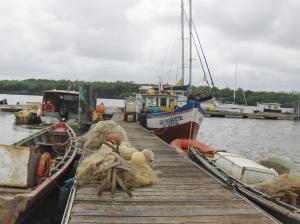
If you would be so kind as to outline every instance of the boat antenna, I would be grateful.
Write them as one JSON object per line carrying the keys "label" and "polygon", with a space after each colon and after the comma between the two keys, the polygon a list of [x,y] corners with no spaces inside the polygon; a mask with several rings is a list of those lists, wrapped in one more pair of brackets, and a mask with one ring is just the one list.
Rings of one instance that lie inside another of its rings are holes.
{"label": "boat antenna", "polygon": [[189,0],[189,95],[191,94],[191,90],[192,76],[192,0]]}
{"label": "boat antenna", "polygon": [[183,0],[181,0],[181,40],[182,48],[182,52],[180,53],[182,53],[181,57],[182,55],[181,72],[181,79],[184,85],[184,68],[185,70],[184,65],[184,4]]}

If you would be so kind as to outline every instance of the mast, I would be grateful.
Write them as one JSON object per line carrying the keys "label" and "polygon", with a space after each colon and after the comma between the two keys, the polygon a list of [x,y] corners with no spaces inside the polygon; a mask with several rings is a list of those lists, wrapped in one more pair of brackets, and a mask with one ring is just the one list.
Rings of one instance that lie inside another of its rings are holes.
{"label": "mast", "polygon": [[191,94],[191,90],[192,74],[192,0],[189,0],[189,94]]}
{"label": "mast", "polygon": [[234,103],[235,105],[236,99],[236,88],[237,82],[236,84],[237,80],[237,62],[236,65],[235,73],[234,82],[234,93],[233,97]]}
{"label": "mast", "polygon": [[181,34],[182,50],[182,63],[181,67],[182,65],[181,71],[182,69],[181,74],[181,79],[184,85],[184,4],[183,0],[181,0]]}

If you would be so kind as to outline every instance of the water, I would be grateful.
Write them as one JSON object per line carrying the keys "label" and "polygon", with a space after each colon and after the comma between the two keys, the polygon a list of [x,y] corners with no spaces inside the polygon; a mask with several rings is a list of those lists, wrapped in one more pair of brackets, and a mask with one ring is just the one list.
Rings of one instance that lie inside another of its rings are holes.
{"label": "water", "polygon": [[[239,119],[227,118],[205,118],[200,129],[198,137],[199,140],[216,148],[217,149],[224,150],[247,157],[256,161],[270,157],[277,157],[289,159],[293,161],[295,165],[294,173],[295,172],[300,175],[300,122],[296,121],[272,120]],[[0,144],[11,144],[39,130],[36,129],[28,129],[28,126],[24,125],[16,125],[14,121],[14,113],[0,113]],[[0,99],[7,98],[9,104],[14,104],[17,102],[41,102],[41,96],[10,95],[0,94]],[[107,106],[116,106],[120,107],[124,106],[124,100],[101,99],[97,99],[97,104],[102,102]]]}
{"label": "water", "polygon": [[7,99],[8,104],[17,104],[18,101],[21,104],[25,104],[27,102],[41,102],[42,100],[42,96],[28,95],[18,95],[4,94],[0,94],[0,100],[5,99]]}
{"label": "water", "polygon": [[272,157],[288,159],[293,161],[295,165],[294,172],[300,175],[300,122],[296,121],[276,120],[262,120],[248,119],[226,118],[205,118],[200,129],[198,137],[199,140],[220,150],[225,150],[232,153],[241,155],[256,161]]}

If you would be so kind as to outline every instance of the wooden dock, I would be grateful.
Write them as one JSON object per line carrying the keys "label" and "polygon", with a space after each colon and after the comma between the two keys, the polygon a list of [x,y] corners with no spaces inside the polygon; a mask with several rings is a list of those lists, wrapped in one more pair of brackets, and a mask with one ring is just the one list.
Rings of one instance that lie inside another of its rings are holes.
{"label": "wooden dock", "polygon": [[167,144],[153,134],[149,132],[136,123],[127,123],[118,121],[122,127],[126,130],[131,143],[139,150],[147,148],[152,149],[156,157],[153,165],[158,174],[160,181],[158,184],[148,187],[142,188],[138,188],[132,191],[133,197],[129,197],[125,192],[118,192],[113,195],[109,192],[105,192],[101,197],[97,196],[97,185],[82,186],[74,188],[66,211],[63,223],[87,223],[91,224],[98,223],[142,223],[146,224],[155,223],[215,223],[258,224],[277,223],[276,221],[249,202],[237,194],[227,189],[214,179],[186,158],[180,155]]}
{"label": "wooden dock", "polygon": [[39,104],[38,103],[34,104],[33,103],[31,104],[19,104],[13,105],[15,104],[10,104],[4,105],[6,104],[0,104],[0,112],[14,112],[12,113],[18,112],[22,110],[37,110],[39,106]]}
{"label": "wooden dock", "polygon": [[263,119],[282,120],[295,120],[296,118],[296,116],[292,114],[276,113],[265,112],[251,113],[236,112],[220,111],[206,111],[205,114],[205,116],[209,117],[213,117],[240,118],[259,119]]}

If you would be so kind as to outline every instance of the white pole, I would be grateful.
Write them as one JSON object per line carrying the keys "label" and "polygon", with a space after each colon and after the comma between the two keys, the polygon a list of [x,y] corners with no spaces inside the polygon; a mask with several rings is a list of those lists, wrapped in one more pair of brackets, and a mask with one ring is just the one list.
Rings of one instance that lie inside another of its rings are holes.
{"label": "white pole", "polygon": [[181,0],[181,35],[182,51],[182,63],[181,67],[182,65],[181,79],[184,85],[184,4],[183,0]]}
{"label": "white pole", "polygon": [[237,82],[236,84],[237,80],[237,62],[236,64],[235,74],[234,81],[234,97],[233,95],[234,101],[234,105],[236,101],[236,88]]}
{"label": "white pole", "polygon": [[192,0],[189,0],[189,15],[190,13],[189,18],[189,94],[191,94],[191,90],[192,74]]}

